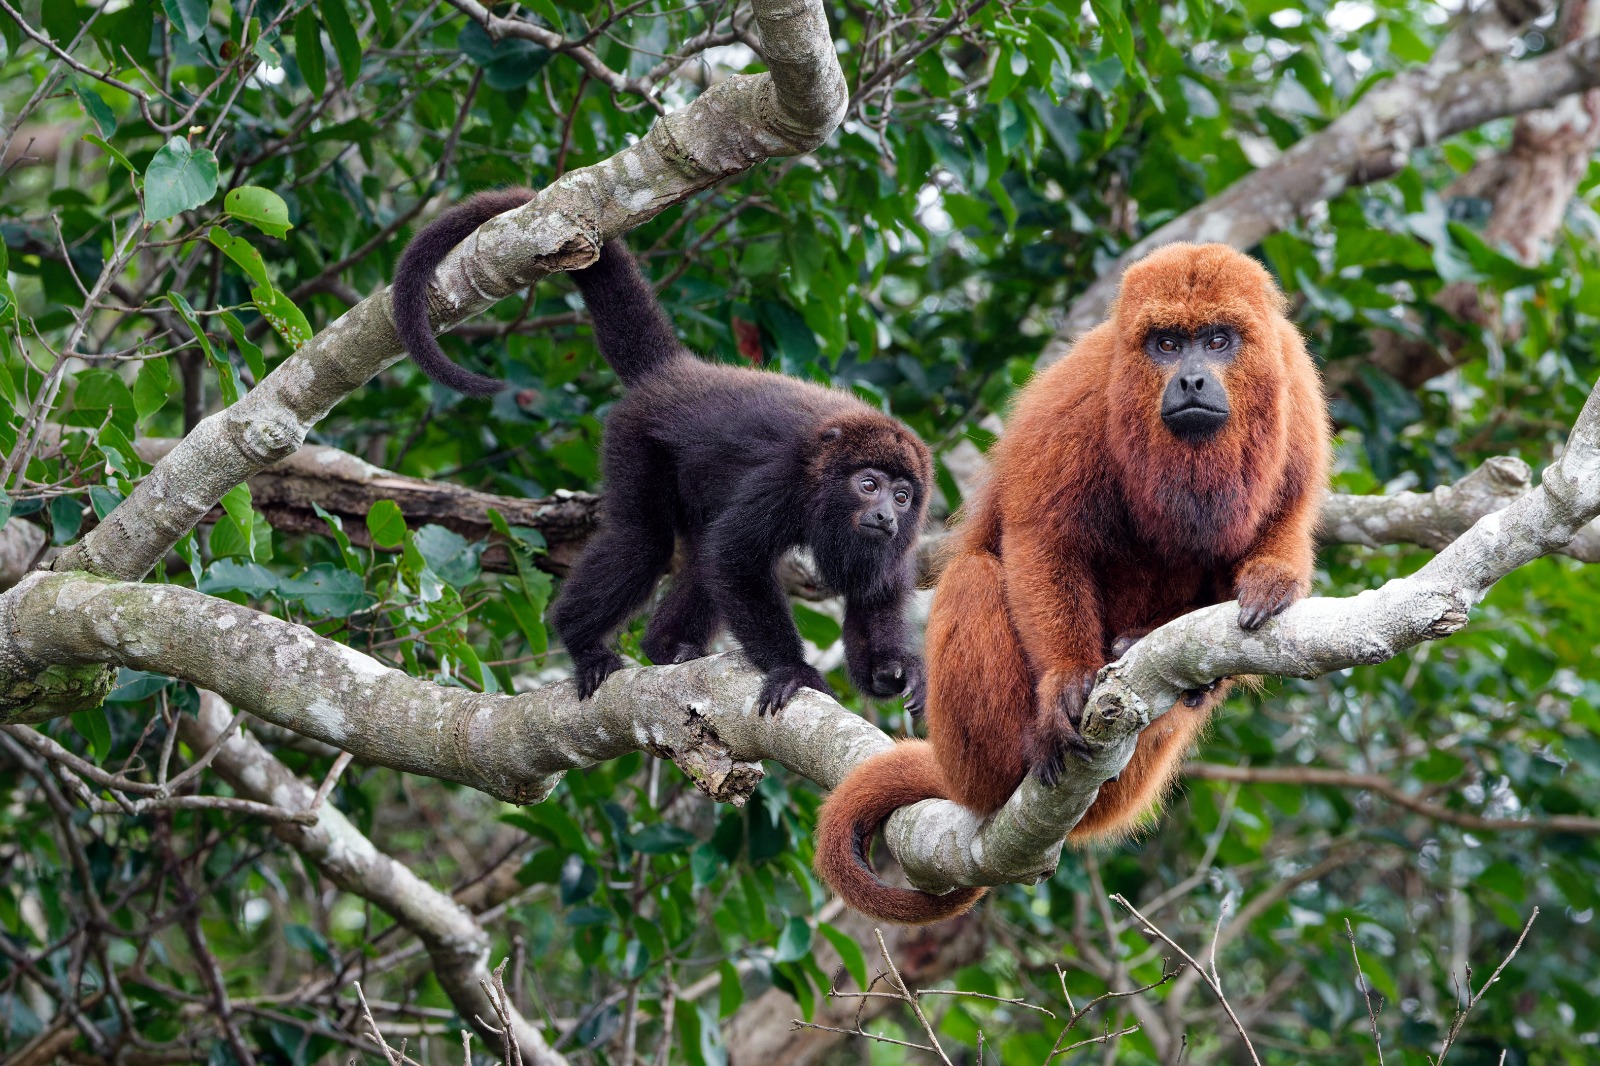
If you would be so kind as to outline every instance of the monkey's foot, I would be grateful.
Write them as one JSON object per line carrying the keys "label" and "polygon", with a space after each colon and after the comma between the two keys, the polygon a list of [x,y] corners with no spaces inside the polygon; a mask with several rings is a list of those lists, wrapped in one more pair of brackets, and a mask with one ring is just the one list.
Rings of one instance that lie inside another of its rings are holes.
{"label": "monkey's foot", "polygon": [[1148,628],[1129,630],[1117,637],[1113,642],[1110,649],[1110,657],[1112,661],[1119,660],[1140,640],[1153,631]]}
{"label": "monkey's foot", "polygon": [[1088,762],[1092,756],[1092,749],[1075,724],[1062,715],[1057,714],[1037,723],[1028,744],[1028,761],[1035,776],[1047,787],[1054,787],[1062,777],[1069,754]]}
{"label": "monkey's foot", "polygon": [[708,650],[702,645],[697,645],[687,642],[679,642],[664,646],[648,644],[640,645],[653,664],[660,665],[680,664],[704,657]]}
{"label": "monkey's foot", "polygon": [[621,668],[624,664],[622,658],[614,651],[608,648],[599,648],[595,650],[573,654],[575,673],[580,701],[589,699],[610,674]]}
{"label": "monkey's foot", "polygon": [[926,673],[922,660],[914,654],[906,654],[900,657],[888,659],[873,666],[869,677],[864,679],[853,678],[863,692],[877,698],[886,699],[905,693],[906,707],[918,714],[925,697],[926,683]]}
{"label": "monkey's foot", "polygon": [[808,664],[801,664],[797,666],[781,666],[767,672],[756,706],[758,715],[776,714],[801,688],[811,688],[830,696],[835,695],[821,674]]}

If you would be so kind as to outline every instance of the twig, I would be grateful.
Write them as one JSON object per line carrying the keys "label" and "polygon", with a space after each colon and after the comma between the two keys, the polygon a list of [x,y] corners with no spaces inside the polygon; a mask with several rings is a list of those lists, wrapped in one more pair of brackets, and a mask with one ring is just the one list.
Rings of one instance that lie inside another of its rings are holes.
{"label": "twig", "polygon": [[[1215,966],[1216,937],[1214,936],[1211,955],[1212,971],[1209,972],[1175,941],[1147,919],[1121,893],[1110,895],[1111,900],[1126,910],[1143,926],[1146,933],[1159,939],[1176,951],[1193,969],[1207,985],[1218,1000],[1244,1044],[1252,1062],[1257,1066],[1261,1066],[1259,1058],[1247,1033],[1225,996]],[[1222,915],[1220,910],[1217,926],[1219,935]]]}
{"label": "twig", "polygon": [[1450,1028],[1444,1039],[1438,1057],[1427,1060],[1434,1066],[1441,1066],[1463,1027],[1467,1017],[1519,951],[1541,910],[1535,906],[1513,946],[1483,985],[1474,993],[1471,988],[1471,966],[1466,966],[1465,976],[1469,998],[1465,1006],[1457,1009]]}
{"label": "twig", "polygon": [[1382,1008],[1381,1002],[1375,1009],[1373,1002],[1374,994],[1365,981],[1358,955],[1353,929],[1347,917],[1345,923],[1355,968],[1358,985],[1362,993],[1369,1017],[1369,1021],[1378,1059],[1379,1066],[1383,1066],[1384,1061],[1378,1024],[1378,1016]]}

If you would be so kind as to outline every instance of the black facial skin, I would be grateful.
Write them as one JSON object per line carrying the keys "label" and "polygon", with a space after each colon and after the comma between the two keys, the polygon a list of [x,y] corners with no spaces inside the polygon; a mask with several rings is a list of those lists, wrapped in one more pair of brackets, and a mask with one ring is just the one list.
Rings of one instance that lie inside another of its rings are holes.
{"label": "black facial skin", "polygon": [[877,468],[867,467],[855,472],[852,478],[852,488],[861,503],[852,520],[855,528],[864,535],[892,541],[896,535],[900,519],[910,509],[915,489],[907,478],[894,478]]}
{"label": "black facial skin", "polygon": [[1144,340],[1144,350],[1150,359],[1171,375],[1162,396],[1161,417],[1168,429],[1180,439],[1197,444],[1209,439],[1222,429],[1231,413],[1227,393],[1219,371],[1233,360],[1241,346],[1238,331],[1226,324],[1210,324],[1202,327],[1192,334],[1178,329],[1159,328],[1151,330]]}

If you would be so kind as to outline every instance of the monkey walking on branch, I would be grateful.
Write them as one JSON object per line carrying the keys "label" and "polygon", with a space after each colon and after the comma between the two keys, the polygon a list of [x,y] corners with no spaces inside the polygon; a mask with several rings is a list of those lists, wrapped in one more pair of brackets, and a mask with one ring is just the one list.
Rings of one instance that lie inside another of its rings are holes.
{"label": "monkey walking on branch", "polygon": [[[927,624],[927,741],[907,741],[857,767],[829,797],[819,817],[815,867],[848,904],[875,918],[904,923],[930,922],[967,910],[984,890],[970,887],[941,896],[886,886],[868,862],[872,836],[895,809],[928,798],[949,798],[985,816],[1002,807],[1030,769],[1048,785],[1058,780],[1068,754],[1085,749],[1078,725],[1098,670],[1146,633],[1185,612],[1236,597],[1241,627],[1254,630],[1308,592],[1314,564],[1313,532],[1330,465],[1329,423],[1319,377],[1274,281],[1258,263],[1226,246],[1174,244],[1129,267],[1111,316],[1022,390],[1008,426],[992,453],[991,477],[960,526]],[[1229,683],[1190,693],[1146,729],[1121,776],[1106,783],[1069,838],[1076,843],[1128,833],[1157,806]]]}
{"label": "monkey walking on branch", "polygon": [[[583,550],[553,607],[553,623],[574,662],[580,699],[588,699],[622,662],[610,638],[647,600],[681,542],[684,562],[648,626],[642,648],[655,663],[676,663],[703,656],[720,625],[725,624],[766,678],[757,703],[761,714],[778,710],[803,686],[830,693],[826,680],[803,659],[803,647],[775,567],[786,550],[807,545],[826,584],[847,601],[843,629],[850,678],[862,692],[881,698],[905,692],[909,708],[920,709],[925,683],[921,659],[908,649],[904,610],[915,579],[914,551],[933,479],[929,450],[906,426],[847,393],[763,371],[705,362],[680,345],[670,322],[624,245],[612,240],[591,267],[571,273],[590,311],[600,351],[627,390],[608,415],[602,451],[603,502],[600,529]],[[416,235],[398,263],[392,291],[393,317],[407,351],[430,378],[459,391],[483,396],[505,383],[463,370],[442,352],[429,324],[427,294],[434,271],[452,248],[490,218],[528,202],[531,191],[508,189],[479,194],[453,207]]]}

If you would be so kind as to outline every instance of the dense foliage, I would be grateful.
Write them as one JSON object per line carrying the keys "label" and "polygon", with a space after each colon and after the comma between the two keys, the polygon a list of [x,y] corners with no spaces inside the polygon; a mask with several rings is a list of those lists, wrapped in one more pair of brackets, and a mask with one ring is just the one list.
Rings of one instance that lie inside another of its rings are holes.
{"label": "dense foliage", "polygon": [[[559,30],[637,86],[614,92],[570,55],[490,34],[450,4],[186,0],[24,4],[0,7],[0,521],[30,522],[70,544],[148,469],[135,440],[179,436],[386,278],[415,223],[471,189],[542,183],[607,156],[712,80],[763,66],[739,35],[670,63],[681,42],[727,26],[732,3],[656,3],[532,0],[516,16]],[[1446,14],[1428,1],[980,3],[947,37],[932,39],[961,4],[897,0],[829,5],[853,101],[844,127],[814,155],[765,164],[630,235],[688,342],[706,355],[849,385],[910,423],[944,456],[1005,405],[1070,301],[1131,242],[1327,124],[1377,81],[1429,57]],[[1065,860],[1047,883],[995,892],[981,915],[983,947],[940,984],[1051,1007],[1159,977],[1164,953],[1104,904],[1120,891],[1198,955],[1223,909],[1246,917],[1218,954],[1225,984],[1267,1062],[1374,1060],[1345,922],[1377,993],[1387,1063],[1423,1063],[1448,1024],[1467,963],[1478,987],[1538,905],[1541,918],[1450,1054],[1464,1063],[1589,1062],[1600,1039],[1596,837],[1531,831],[1472,833],[1352,789],[1190,780],[1145,839]],[[808,867],[817,789],[775,767],[745,809],[713,808],[668,764],[637,755],[569,777],[549,802],[519,810],[431,781],[353,765],[328,800],[435,886],[474,889],[500,863],[516,870],[486,921],[524,1007],[576,1061],[615,1061],[635,1006],[638,1049],[662,1062],[723,1062],[722,1020],[774,984],[811,1012],[832,979],[812,958],[826,944],[862,973],[873,954],[819,915],[827,900]],[[264,1063],[342,1059],[355,977],[398,1032],[426,1032],[425,1062],[459,1056],[458,1021],[402,929],[304,864],[261,822],[225,810],[95,816],[0,739],[0,1048],[18,1050],[49,1024],[61,996],[81,999],[84,1024],[155,1046],[223,1063],[239,1057],[208,1017],[214,956],[244,1039]],[[1525,264],[1482,236],[1489,206],[1452,183],[1507,145],[1507,121],[1420,151],[1395,179],[1348,191],[1254,249],[1278,274],[1335,390],[1339,490],[1374,493],[1449,482],[1496,454],[1546,464],[1600,370],[1600,166],[1592,163],[1546,256]],[[1600,585],[1591,566],[1550,557],[1502,582],[1464,634],[1383,665],[1234,698],[1199,756],[1206,763],[1328,767],[1374,773],[1447,809],[1502,816],[1600,812]],[[537,534],[516,530],[512,573],[484,572],[479,545],[380,505],[361,529],[274,530],[241,488],[159,577],[295,617],[417,675],[483,691],[512,691],[563,675],[540,616],[552,589]],[[522,497],[596,487],[600,423],[618,385],[592,348],[572,287],[558,276],[458,331],[445,344],[462,362],[508,375],[517,387],[487,402],[445,395],[401,362],[333,412],[312,437],[397,471]],[[45,727],[53,738],[103,767],[159,758],[168,715],[190,713],[199,697],[188,685],[125,673],[107,706]],[[947,1046],[984,1044],[1006,1063],[1042,1060],[1057,1034],[1045,1017],[997,1001],[934,1004]],[[1320,591],[1347,596],[1418,567],[1424,550],[1331,547],[1321,555]],[[1368,361],[1384,331],[1448,347],[1460,367],[1413,389]],[[1197,1063],[1235,1057],[1236,1037],[1202,988],[1165,1007]],[[828,604],[795,605],[802,631],[837,668],[839,625]],[[1495,313],[1478,323],[1441,311],[1434,296],[1469,281]],[[330,754],[269,736],[281,758],[316,782]],[[1116,1062],[1153,1061],[1147,1035],[1122,1037]],[[1551,47],[1548,19],[1517,43],[1532,54]],[[918,1053],[876,1044],[873,1061],[920,1061]],[[944,511],[960,504],[956,477],[941,467]],[[1113,1029],[1135,1018],[1122,999],[1103,1009]],[[909,1015],[874,1024],[910,1038]]]}

